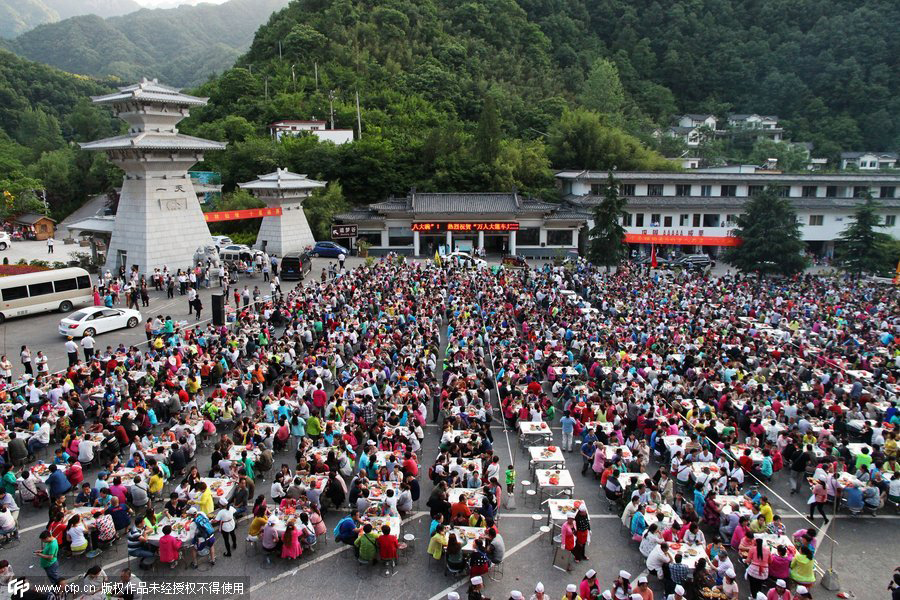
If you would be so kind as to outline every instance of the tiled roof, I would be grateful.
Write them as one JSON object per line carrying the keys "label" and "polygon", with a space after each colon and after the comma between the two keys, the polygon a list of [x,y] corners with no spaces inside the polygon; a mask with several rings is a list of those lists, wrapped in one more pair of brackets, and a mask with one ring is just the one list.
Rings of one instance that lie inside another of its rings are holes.
{"label": "tiled roof", "polygon": [[[655,181],[697,183],[708,181],[729,181],[764,184],[769,183],[798,184],[831,183],[851,185],[857,182],[861,185],[874,181],[887,181],[900,183],[900,176],[895,174],[871,172],[859,173],[811,174],[771,173],[745,173],[650,171],[617,171],[613,173],[617,180],[627,183],[653,180]],[[608,171],[595,171],[567,169],[555,172],[558,179],[597,181],[607,181]]]}
{"label": "tiled roof", "polygon": [[143,78],[141,82],[120,88],[118,92],[105,95],[92,97],[93,103],[106,104],[133,100],[192,106],[202,106],[208,102],[208,98],[197,97],[181,93],[179,88],[175,88],[161,84],[156,79],[150,80]]}
{"label": "tiled roof", "polygon": [[504,213],[513,214],[520,210],[519,200],[516,194],[510,193],[413,193],[412,198],[412,209],[417,214],[467,214],[490,213]]}
{"label": "tiled roof", "polygon": [[155,149],[166,150],[221,150],[225,148],[225,143],[179,134],[148,132],[136,132],[80,144],[81,148],[87,150],[107,150],[134,149],[151,150]]}
{"label": "tiled roof", "polygon": [[243,189],[256,190],[304,190],[325,187],[325,182],[310,179],[304,174],[298,174],[290,172],[286,169],[278,169],[277,171],[269,174],[259,176],[258,179],[249,182],[237,184]]}
{"label": "tiled roof", "polygon": [[[740,209],[751,199],[747,197],[714,197],[640,196],[628,198],[626,209],[694,209],[698,208],[715,209]],[[864,200],[857,198],[814,198],[798,197],[789,198],[793,206],[798,209],[846,209],[851,211]],[[593,208],[602,200],[601,196],[588,195],[584,196],[570,196],[566,197],[566,203],[580,209]],[[883,198],[877,201],[885,208],[900,208],[900,198]]]}

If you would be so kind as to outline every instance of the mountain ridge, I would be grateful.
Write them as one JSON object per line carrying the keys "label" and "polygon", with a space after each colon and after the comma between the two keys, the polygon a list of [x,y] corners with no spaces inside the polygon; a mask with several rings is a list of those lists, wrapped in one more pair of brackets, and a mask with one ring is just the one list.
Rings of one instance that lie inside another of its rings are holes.
{"label": "mountain ridge", "polygon": [[8,42],[8,47],[25,58],[50,65],[69,72],[98,77],[114,77],[130,81],[143,76],[156,77],[172,85],[187,87],[200,84],[212,74],[229,68],[249,46],[258,27],[268,19],[271,13],[287,4],[288,0],[231,0],[221,5],[208,4],[186,5],[171,9],[142,9],[121,17],[100,18],[94,15],[77,16],[55,23],[41,25]]}

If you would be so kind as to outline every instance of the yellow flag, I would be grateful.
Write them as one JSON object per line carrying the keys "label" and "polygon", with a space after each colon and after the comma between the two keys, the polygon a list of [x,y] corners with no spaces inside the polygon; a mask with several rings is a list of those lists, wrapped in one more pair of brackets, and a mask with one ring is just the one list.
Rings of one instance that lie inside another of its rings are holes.
{"label": "yellow flag", "polygon": [[434,260],[436,264],[440,267],[442,267],[442,263],[439,251],[435,252]]}

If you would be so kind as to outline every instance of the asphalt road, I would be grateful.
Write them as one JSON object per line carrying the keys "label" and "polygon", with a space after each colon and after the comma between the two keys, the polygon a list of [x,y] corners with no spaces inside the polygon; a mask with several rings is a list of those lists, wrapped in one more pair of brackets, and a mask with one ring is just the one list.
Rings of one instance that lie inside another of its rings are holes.
{"label": "asphalt road", "polygon": [[[404,522],[404,532],[416,535],[415,550],[408,563],[402,563],[393,577],[383,577],[377,569],[364,568],[359,576],[348,548],[334,546],[330,532],[342,514],[332,512],[325,518],[329,528],[329,542],[316,553],[289,564],[279,561],[267,568],[261,556],[245,552],[243,543],[248,522],[239,523],[237,532],[240,549],[230,559],[220,556],[224,548],[220,539],[217,545],[219,558],[216,565],[201,564],[200,570],[182,569],[166,573],[136,572],[143,580],[152,581],[163,577],[185,582],[238,581],[244,585],[244,595],[251,598],[283,598],[326,599],[343,598],[436,600],[455,588],[465,597],[465,580],[446,577],[432,566],[426,552],[429,519],[424,511]],[[501,510],[500,530],[508,550],[502,581],[487,581],[486,594],[495,600],[508,598],[509,590],[518,589],[529,595],[537,581],[543,581],[550,598],[560,598],[567,583],[577,583],[588,567],[597,570],[602,588],[608,587],[621,568],[636,575],[646,570],[636,544],[625,534],[618,515],[608,514],[596,480],[580,476],[581,457],[574,453],[566,461],[575,481],[575,497],[586,501],[592,518],[592,543],[587,550],[590,560],[569,574],[552,567],[553,549],[548,540],[532,529],[532,514],[547,515],[543,508],[523,505],[524,497],[519,491],[516,510]],[[886,586],[898,560],[900,516],[887,512],[874,518],[839,515],[820,536],[819,565],[828,568],[831,546],[828,536],[835,538],[834,567],[845,590],[861,599],[887,598]],[[19,346],[26,342],[33,350],[42,349],[48,354],[53,371],[66,365],[63,342],[56,329],[60,315],[52,314],[10,321],[0,327],[0,345],[5,353],[17,356]],[[32,576],[44,575],[32,552],[38,548],[38,534],[46,524],[47,511],[25,506],[20,515],[21,540],[14,547],[0,548],[0,557],[8,559],[17,575]],[[806,526],[804,517],[806,494],[789,497],[786,474],[777,474],[768,495],[791,532]],[[127,564],[124,540],[93,560],[63,559],[60,572],[69,577],[80,576],[91,564],[101,564],[112,577]],[[514,459],[520,480],[527,478],[528,456],[519,446],[513,432],[509,432],[509,443],[501,426],[494,425],[495,450],[505,464]],[[149,314],[170,314],[176,317],[187,317],[186,299],[176,296],[174,302],[153,294]],[[145,340],[142,327],[99,336],[100,345],[133,344]],[[428,425],[422,453],[423,471],[437,454],[438,432],[435,426]],[[203,472],[210,467],[209,451],[201,451],[197,463]],[[817,585],[813,592],[816,599],[834,596]],[[257,493],[268,493],[269,481],[257,481]],[[292,463],[292,454],[277,455],[276,462]],[[423,476],[423,503],[432,488]],[[318,258],[312,273],[319,273],[326,260]],[[95,470],[85,472],[86,480],[94,481]],[[204,304],[208,307],[209,290],[203,290]],[[662,593],[660,586],[653,585],[658,599]],[[554,431],[556,444],[560,442],[558,427]]]}

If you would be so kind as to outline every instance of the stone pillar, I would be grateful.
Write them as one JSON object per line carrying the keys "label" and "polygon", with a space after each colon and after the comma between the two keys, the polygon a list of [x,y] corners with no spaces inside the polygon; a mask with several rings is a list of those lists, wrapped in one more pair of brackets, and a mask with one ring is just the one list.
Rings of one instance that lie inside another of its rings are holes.
{"label": "stone pillar", "polygon": [[478,235],[478,250],[481,251],[484,249],[484,232],[479,230]]}
{"label": "stone pillar", "polygon": [[417,257],[420,255],[420,236],[419,231],[413,231],[413,255]]}
{"label": "stone pillar", "polygon": [[509,254],[516,254],[516,231],[510,231],[509,236]]}
{"label": "stone pillar", "polygon": [[[314,246],[316,241],[306,218],[302,205],[302,198],[296,197],[279,198],[275,196],[267,196],[262,198],[266,203],[268,208],[274,209],[280,207],[283,213],[279,216],[269,216],[263,217],[257,239],[256,248],[265,250],[269,254],[276,254],[280,256],[293,251],[301,251],[308,246]],[[267,242],[266,247],[262,247],[263,240]]]}
{"label": "stone pillar", "polygon": [[389,233],[387,227],[386,227],[380,232],[381,234],[381,241],[380,245],[383,247],[388,247],[389,245]]}
{"label": "stone pillar", "polygon": [[577,248],[578,246],[578,241],[579,231],[577,228],[572,231],[572,246]]}
{"label": "stone pillar", "polygon": [[448,254],[452,252],[453,251],[452,240],[452,231],[447,230],[446,235],[446,244],[448,248]]}

